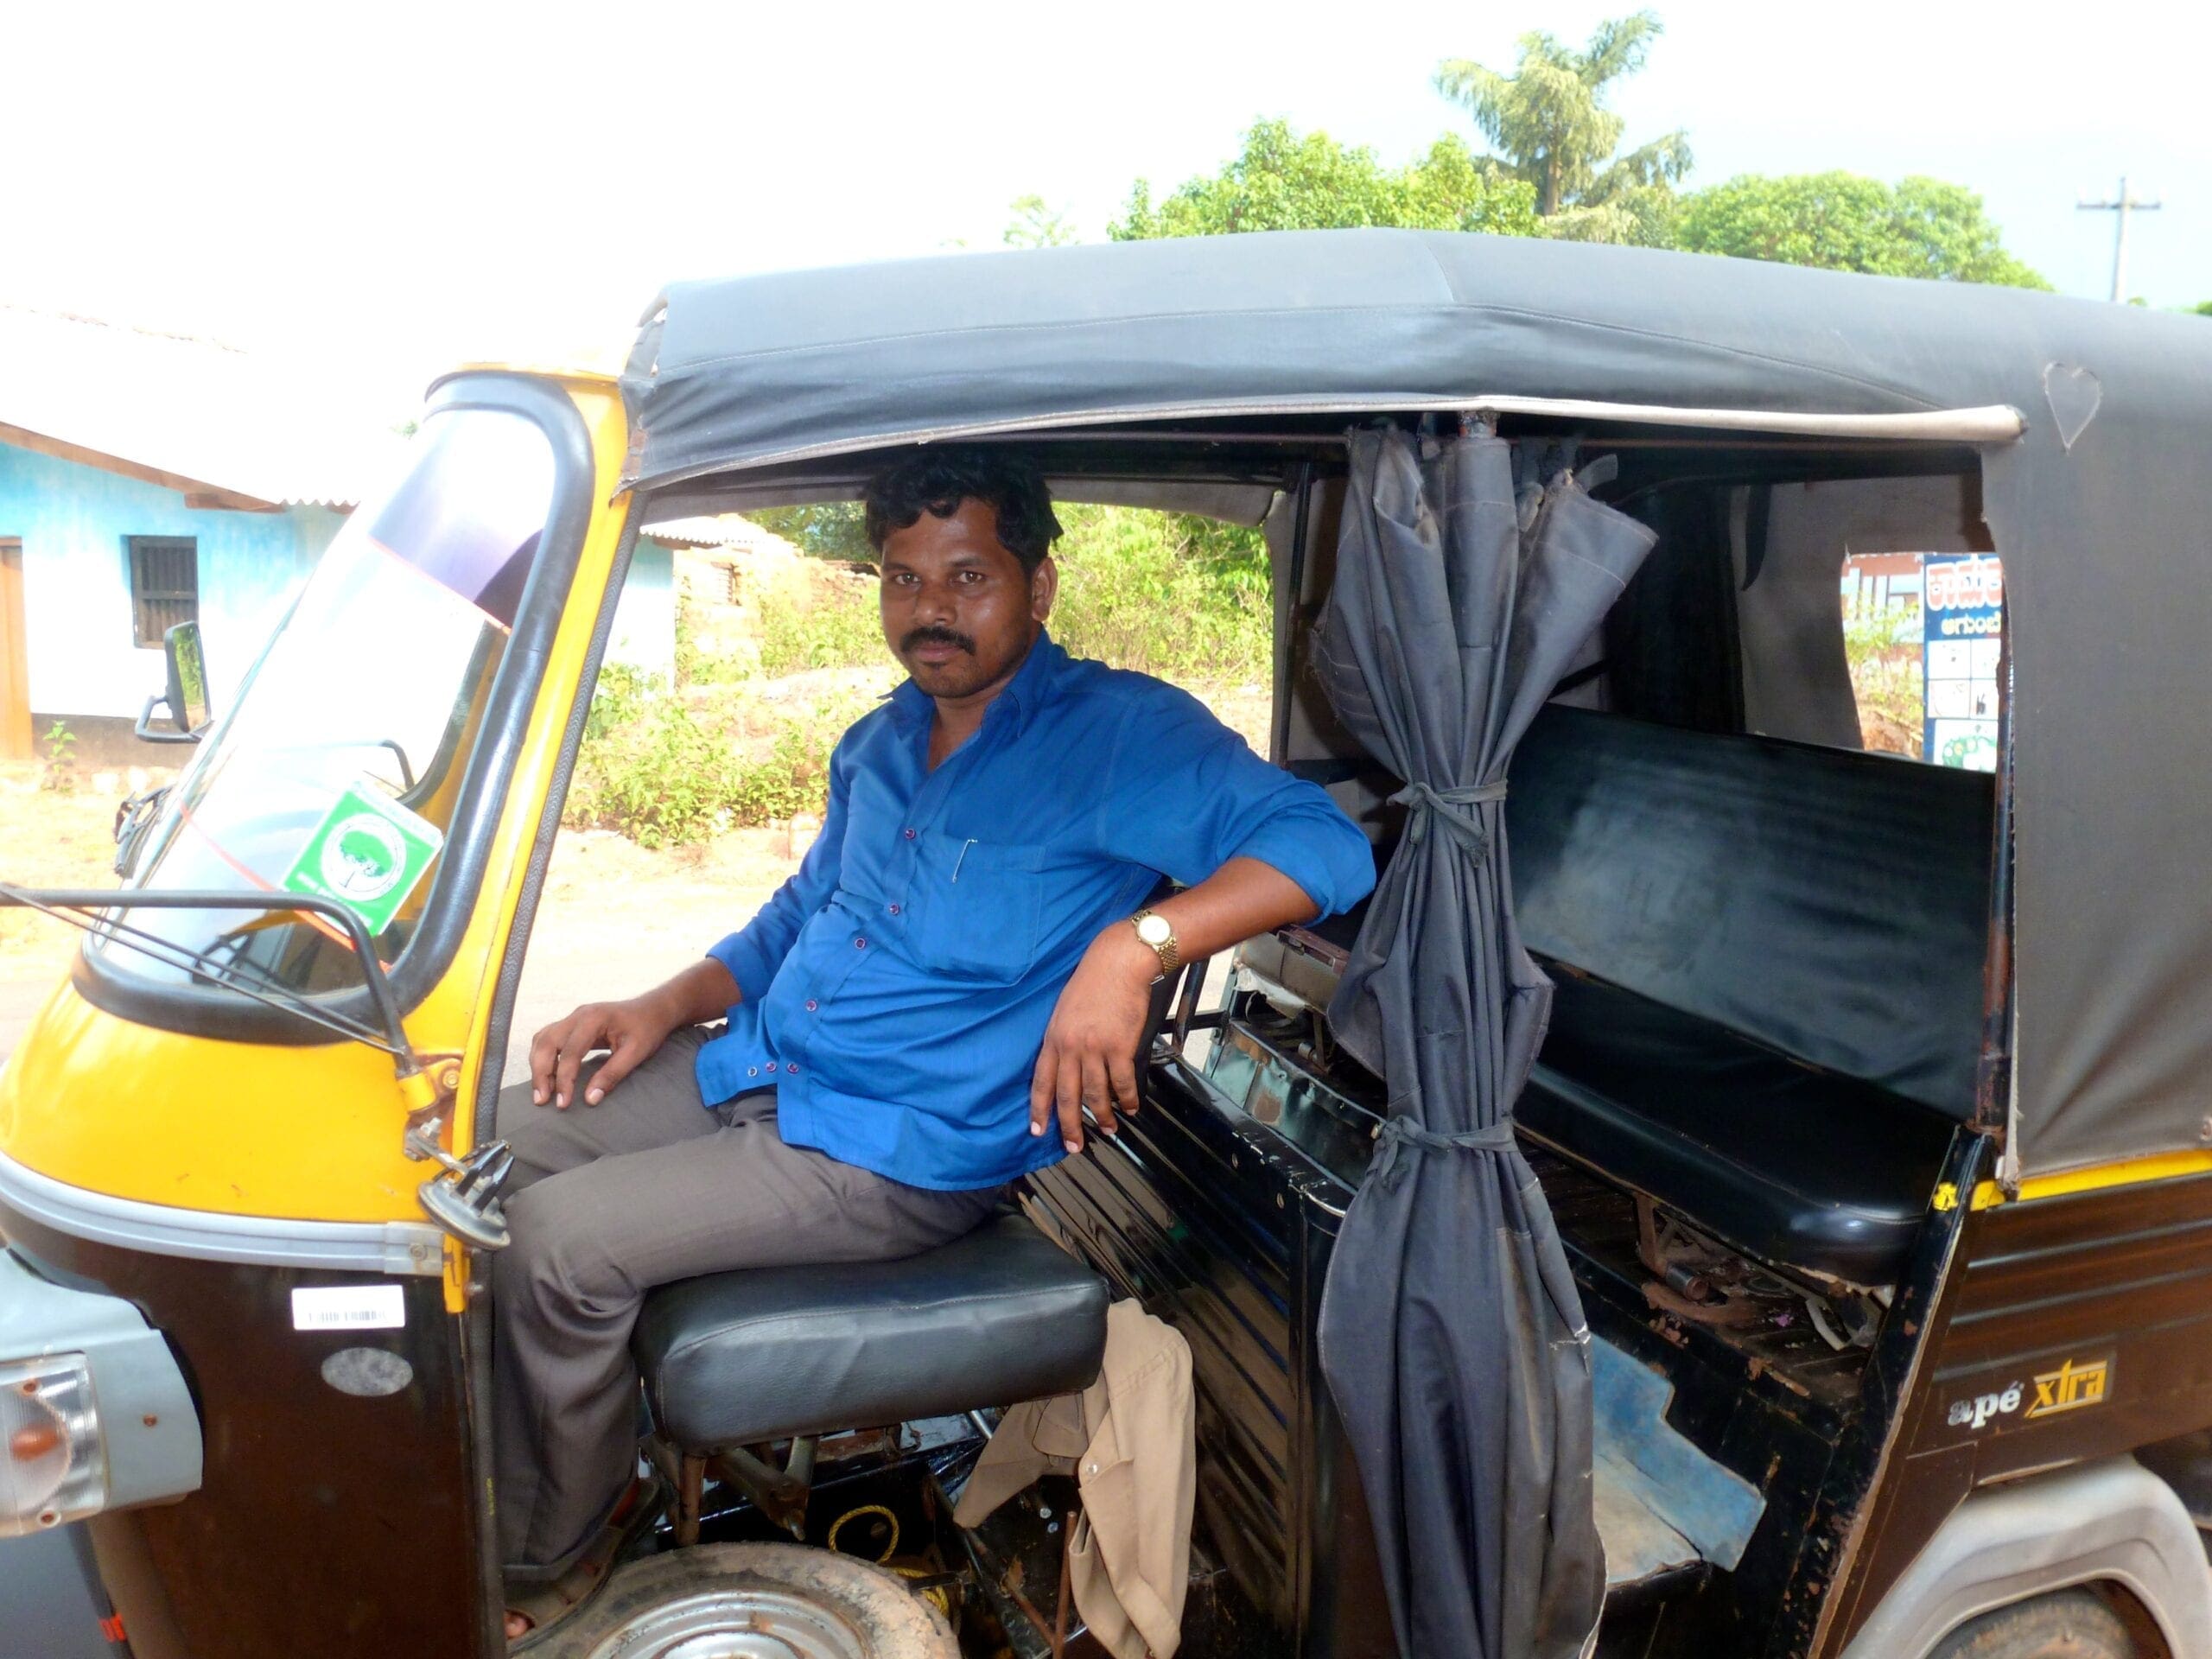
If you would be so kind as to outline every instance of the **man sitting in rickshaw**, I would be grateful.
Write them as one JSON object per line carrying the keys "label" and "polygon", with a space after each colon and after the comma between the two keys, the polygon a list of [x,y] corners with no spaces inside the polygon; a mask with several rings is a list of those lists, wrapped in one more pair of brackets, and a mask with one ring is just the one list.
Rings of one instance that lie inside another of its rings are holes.
{"label": "man sitting in rickshaw", "polygon": [[[1323,791],[1267,764],[1186,693],[1150,677],[1071,658],[1045,632],[1058,582],[1049,545],[1061,531],[1043,482],[1026,463],[985,450],[930,450],[885,473],[864,492],[868,534],[879,553],[886,639],[912,677],[845,734],[832,757],[825,823],[798,870],[748,924],[663,985],[624,1001],[588,1004],[537,1034],[529,1082],[502,1096],[500,1125],[516,1155],[506,1206],[514,1243],[495,1258],[499,1531],[518,1636],[586,1595],[652,1506],[635,1484],[637,1380],[626,1344],[643,1297],[656,1284],[729,1269],[899,1258],[951,1241],[984,1220],[1013,1180],[1082,1148],[1085,1109],[1104,1135],[1138,1104],[1137,1049],[1154,983],[1177,966],[1277,926],[1346,909],[1373,885],[1367,841]],[[1163,874],[1188,886],[1145,909]]]}

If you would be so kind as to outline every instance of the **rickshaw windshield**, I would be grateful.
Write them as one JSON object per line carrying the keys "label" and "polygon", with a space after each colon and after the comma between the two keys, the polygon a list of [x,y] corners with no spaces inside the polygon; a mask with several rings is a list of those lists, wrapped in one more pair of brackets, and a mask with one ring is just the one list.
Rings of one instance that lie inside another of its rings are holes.
{"label": "rickshaw windshield", "polygon": [[[210,741],[173,791],[139,860],[137,885],[148,890],[295,891],[334,899],[360,914],[388,964],[411,938],[442,851],[467,762],[552,506],[556,463],[548,437],[529,419],[493,410],[462,409],[432,415],[416,442],[413,461],[395,485],[359,507],[325,554]],[[335,925],[300,912],[140,909],[128,920],[168,941],[191,966],[162,965],[116,941],[88,944],[135,975],[177,984],[220,981],[229,969],[298,992],[358,987],[361,970]]]}

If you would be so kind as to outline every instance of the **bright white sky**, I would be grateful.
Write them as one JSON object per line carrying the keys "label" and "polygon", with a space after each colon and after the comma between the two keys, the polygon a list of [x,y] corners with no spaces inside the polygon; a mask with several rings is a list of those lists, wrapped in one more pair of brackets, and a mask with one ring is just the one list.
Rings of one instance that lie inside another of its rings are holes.
{"label": "bright white sky", "polygon": [[[401,418],[426,378],[463,357],[609,355],[664,279],[998,245],[1013,197],[1039,192],[1096,240],[1139,175],[1161,190],[1225,160],[1254,117],[1275,114],[1402,161],[1465,118],[1429,88],[1437,60],[1462,54],[1510,70],[1518,33],[1540,25],[1577,42],[1618,3],[1438,5],[1126,0],[1089,5],[917,3],[462,3],[99,6],[0,0],[10,162],[0,173],[0,298],[359,362]],[[1693,186],[1747,171],[1929,172],[1981,191],[2012,249],[2068,293],[2101,298],[2109,287],[2113,216],[2076,212],[2077,195],[2113,191],[2122,171],[2166,205],[2134,220],[2128,287],[2161,307],[2212,299],[2212,126],[2202,82],[2212,52],[2212,7],[2158,0],[2126,8],[1917,0],[1780,6],[1769,0],[1665,0],[1666,37],[1616,99],[1632,143],[1681,125],[1697,153]]]}

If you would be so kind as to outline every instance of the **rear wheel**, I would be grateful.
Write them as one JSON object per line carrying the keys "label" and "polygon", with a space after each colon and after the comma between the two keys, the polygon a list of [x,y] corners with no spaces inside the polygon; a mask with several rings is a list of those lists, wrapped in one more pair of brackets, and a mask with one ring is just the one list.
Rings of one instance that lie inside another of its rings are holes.
{"label": "rear wheel", "polygon": [[2137,1659],[2143,1653],[2121,1616],[2091,1591],[2075,1589],[2043,1596],[1986,1614],[1961,1627],[1936,1649],[1929,1659]]}
{"label": "rear wheel", "polygon": [[682,1548],[620,1569],[588,1606],[550,1634],[532,1659],[747,1659],[772,1655],[780,1659],[958,1659],[957,1643],[943,1617],[885,1569],[823,1549],[781,1544],[724,1544]]}

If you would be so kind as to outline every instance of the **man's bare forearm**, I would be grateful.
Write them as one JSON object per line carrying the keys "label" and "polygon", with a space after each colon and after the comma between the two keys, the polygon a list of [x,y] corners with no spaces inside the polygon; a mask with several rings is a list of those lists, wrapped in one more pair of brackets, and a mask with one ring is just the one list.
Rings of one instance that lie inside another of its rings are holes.
{"label": "man's bare forearm", "polygon": [[655,1013],[665,1019],[668,1031],[720,1019],[741,999],[741,993],[729,969],[718,959],[709,956],[690,965],[660,985],[643,994],[638,1001],[648,1004]]}
{"label": "man's bare forearm", "polygon": [[[1231,858],[1213,876],[1153,906],[1174,929],[1181,960],[1194,961],[1278,927],[1313,918],[1319,912],[1314,903],[1296,883],[1273,867],[1255,858]],[[1103,938],[1126,941],[1129,950],[1116,952],[1147,980],[1159,971],[1156,956],[1125,922],[1116,922]]]}

